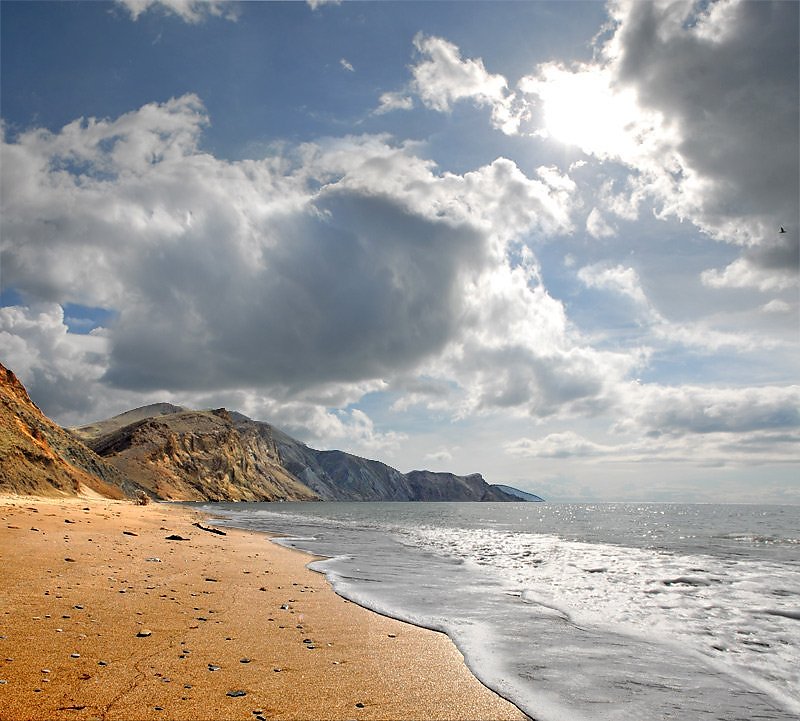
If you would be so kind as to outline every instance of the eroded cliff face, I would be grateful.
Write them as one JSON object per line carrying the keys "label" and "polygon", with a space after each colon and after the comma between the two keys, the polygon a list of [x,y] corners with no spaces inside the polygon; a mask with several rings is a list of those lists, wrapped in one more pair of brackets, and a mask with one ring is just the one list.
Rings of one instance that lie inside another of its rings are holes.
{"label": "eroded cliff face", "polygon": [[112,498],[120,498],[135,490],[135,486],[116,469],[88,448],[70,433],[47,418],[31,400],[27,392],[13,372],[0,364],[0,491],[25,495],[31,494],[48,496],[73,495],[90,491]]}
{"label": "eroded cliff face", "polygon": [[263,501],[282,500],[314,500],[319,497],[283,467],[272,439],[258,432],[258,428],[236,428],[227,410],[205,411],[188,411],[175,407],[175,412],[148,417],[120,427],[111,421],[77,429],[89,446],[118,469],[144,487],[155,497],[167,500]]}

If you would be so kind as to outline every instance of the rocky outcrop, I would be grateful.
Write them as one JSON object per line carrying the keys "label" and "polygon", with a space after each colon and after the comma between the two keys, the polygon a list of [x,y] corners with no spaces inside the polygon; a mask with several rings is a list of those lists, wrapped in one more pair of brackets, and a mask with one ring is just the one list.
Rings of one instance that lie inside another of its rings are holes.
{"label": "rocky outcrop", "polygon": [[[226,409],[210,411],[189,411],[177,406],[159,405],[135,410],[112,419],[76,429],[91,448],[157,498],[169,500],[255,501],[290,500],[316,500],[318,496],[283,467],[272,439],[257,427],[237,427]],[[124,420],[134,420],[125,426]]]}
{"label": "rocky outcrop", "polygon": [[31,400],[27,392],[12,371],[0,364],[0,492],[28,495],[32,494],[45,496],[76,495],[90,491],[111,498],[120,498],[134,493],[137,487],[114,467],[87,447],[70,433],[47,418]]}

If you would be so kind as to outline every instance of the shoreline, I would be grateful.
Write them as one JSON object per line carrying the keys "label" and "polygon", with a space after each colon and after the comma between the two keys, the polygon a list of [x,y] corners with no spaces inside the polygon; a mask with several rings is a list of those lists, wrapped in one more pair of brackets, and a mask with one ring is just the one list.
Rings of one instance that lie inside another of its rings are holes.
{"label": "shoreline", "polygon": [[0,496],[0,562],[5,570],[0,599],[0,720],[21,719],[257,719],[356,719],[523,720],[528,718],[516,707],[486,687],[470,671],[449,637],[375,613],[337,595],[323,574],[306,567],[315,557],[270,541],[270,535],[226,527],[224,537],[191,524],[214,522],[206,514],[178,504],[141,505],[92,497],[54,499],[34,497]]}

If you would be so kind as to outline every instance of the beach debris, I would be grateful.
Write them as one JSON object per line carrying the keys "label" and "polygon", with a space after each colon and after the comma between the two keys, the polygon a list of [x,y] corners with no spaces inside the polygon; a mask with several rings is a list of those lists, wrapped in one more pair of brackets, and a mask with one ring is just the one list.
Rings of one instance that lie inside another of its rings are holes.
{"label": "beach debris", "polygon": [[78,653],[73,653],[69,655],[71,656],[70,657],[75,659],[80,658],[80,654]]}
{"label": "beach debris", "polygon": [[198,522],[191,524],[200,529],[217,535],[226,536],[226,532],[215,528],[207,527],[202,525]]}
{"label": "beach debris", "polygon": [[208,670],[214,672],[212,671],[217,671],[221,670],[221,667],[217,665],[213,664],[208,664]]}
{"label": "beach debris", "polygon": [[107,666],[108,664],[109,663],[103,660],[99,660],[97,665],[100,666]]}
{"label": "beach debris", "polygon": [[148,637],[152,635],[152,631],[149,629],[144,628],[139,631],[136,635],[138,637]]}
{"label": "beach debris", "polygon": [[154,562],[161,563],[161,559],[158,557],[149,557],[145,559],[147,563],[148,562]]}
{"label": "beach debris", "polygon": [[123,530],[123,532],[121,532],[125,535],[132,536],[138,536],[139,534],[135,532],[127,530]]}
{"label": "beach debris", "polygon": [[68,519],[64,519],[64,523],[69,524],[74,524],[75,522],[74,520]]}
{"label": "beach debris", "polygon": [[65,557],[64,560],[66,562],[75,562],[75,559],[74,559],[70,557]]}
{"label": "beach debris", "polygon": [[204,580],[208,582],[218,582],[218,579],[216,578],[210,577],[206,577]]}
{"label": "beach debris", "polygon": [[247,692],[243,690],[233,690],[228,692],[227,691],[226,696],[231,697],[242,697],[247,695]]}
{"label": "beach debris", "polygon": [[177,534],[172,534],[168,536],[167,536],[165,540],[187,541],[191,539],[187,538],[181,536]]}

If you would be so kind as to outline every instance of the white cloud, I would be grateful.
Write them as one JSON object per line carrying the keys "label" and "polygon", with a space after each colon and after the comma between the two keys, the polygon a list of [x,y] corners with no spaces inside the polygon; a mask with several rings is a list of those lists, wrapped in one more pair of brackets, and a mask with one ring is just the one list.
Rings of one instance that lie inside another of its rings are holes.
{"label": "white cloud", "polygon": [[504,451],[510,455],[526,458],[558,458],[591,457],[606,455],[614,452],[614,447],[595,443],[572,431],[566,431],[558,433],[553,433],[539,439],[522,438],[504,445]]}
{"label": "white cloud", "polygon": [[586,221],[586,230],[591,236],[597,239],[612,237],[616,234],[616,230],[608,222],[603,216],[601,212],[595,207],[590,211]]}
{"label": "white cloud", "polygon": [[124,6],[134,20],[138,20],[139,16],[155,8],[160,9],[169,14],[174,14],[186,22],[193,24],[199,23],[210,17],[220,17],[234,21],[238,19],[238,10],[235,3],[225,0],[116,0],[116,2]]}
{"label": "white cloud", "polygon": [[348,71],[349,72],[355,72],[355,70],[353,66],[347,59],[343,58],[341,58],[339,62],[342,68]]}
{"label": "white cloud", "polygon": [[515,104],[515,95],[509,91],[504,76],[488,73],[481,59],[462,59],[458,47],[443,38],[420,34],[413,39],[415,47],[422,57],[412,68],[414,90],[426,106],[441,112],[449,112],[454,104],[463,100],[470,100],[480,106],[491,107],[493,125],[509,135],[517,132],[522,116]]}
{"label": "white cloud", "polygon": [[312,10],[316,10],[323,6],[330,5],[340,5],[342,0],[306,0],[308,4]]}
{"label": "white cloud", "polygon": [[777,299],[773,299],[761,307],[761,311],[764,313],[779,313],[781,314],[790,312],[791,308],[790,304],[784,301]]}
{"label": "white cloud", "polygon": [[380,97],[379,102],[379,106],[373,111],[375,115],[380,115],[397,110],[411,110],[414,106],[413,99],[407,94],[403,92],[385,92]]}
{"label": "white cloud", "polygon": [[646,308],[649,304],[642,288],[639,276],[635,269],[618,265],[613,267],[606,264],[597,264],[592,266],[585,266],[578,271],[578,277],[587,287],[611,290],[631,298],[635,303]]}

